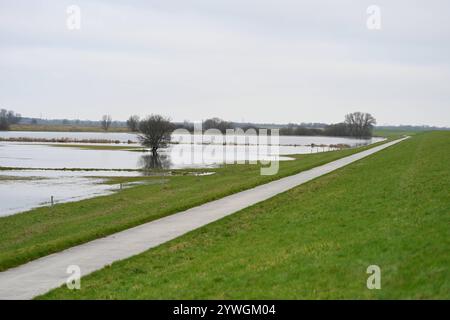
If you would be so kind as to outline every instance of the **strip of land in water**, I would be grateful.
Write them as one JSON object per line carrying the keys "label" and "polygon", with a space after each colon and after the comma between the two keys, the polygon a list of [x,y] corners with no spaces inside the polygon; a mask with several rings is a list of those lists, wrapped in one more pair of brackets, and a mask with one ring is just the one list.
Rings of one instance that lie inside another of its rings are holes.
{"label": "strip of land in water", "polygon": [[[47,299],[447,299],[450,288],[448,273],[450,244],[448,235],[450,175],[450,132],[434,132],[421,134],[372,156],[199,229],[137,256],[116,263],[81,279],[81,290],[69,290],[64,286],[41,297]],[[366,268],[371,265],[378,265],[381,269],[381,290],[368,290]]]}

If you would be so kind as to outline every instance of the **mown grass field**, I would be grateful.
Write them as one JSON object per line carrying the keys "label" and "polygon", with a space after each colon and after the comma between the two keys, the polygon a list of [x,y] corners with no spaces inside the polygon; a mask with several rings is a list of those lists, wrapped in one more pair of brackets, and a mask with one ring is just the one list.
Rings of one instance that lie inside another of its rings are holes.
{"label": "mown grass field", "polygon": [[[365,148],[358,148],[322,153],[297,156],[295,161],[285,161],[280,164],[280,170],[277,175],[269,176],[260,176],[259,165],[229,165],[222,168],[207,170],[217,172],[210,176],[192,176],[186,175],[163,177],[168,182],[138,186],[123,190],[115,194],[86,200],[35,209],[28,212],[0,218],[0,271],[55,252],[92,240],[180,211],[184,210],[269,181],[300,172],[362,150]],[[129,178],[121,179],[116,178],[112,180],[120,182],[138,180]],[[160,179],[162,177],[154,177],[149,179]]]}
{"label": "mown grass field", "polygon": [[[341,169],[227,217],[132,258],[117,262],[111,266],[82,278],[80,290],[68,290],[65,286],[52,291],[41,298],[52,299],[204,299],[298,299],[411,299],[450,299],[450,239],[449,235],[450,207],[450,132],[434,132],[416,135],[412,138]],[[378,265],[381,269],[381,290],[368,290],[366,268],[370,265]]]}

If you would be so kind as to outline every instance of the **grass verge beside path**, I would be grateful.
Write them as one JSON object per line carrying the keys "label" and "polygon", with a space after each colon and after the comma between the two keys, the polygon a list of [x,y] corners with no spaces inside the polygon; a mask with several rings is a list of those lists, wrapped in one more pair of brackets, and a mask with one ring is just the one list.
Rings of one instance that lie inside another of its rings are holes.
{"label": "grass verge beside path", "polygon": [[[209,170],[217,173],[209,176],[168,176],[168,183],[143,185],[123,190],[115,194],[81,201],[61,204],[50,207],[37,208],[28,212],[0,218],[0,271],[52,253],[114,233],[147,222],[259,185],[277,179],[309,169],[374,146],[322,153],[295,156],[297,160],[280,162],[280,170],[276,176],[260,176],[260,165],[227,165],[222,168]],[[159,176],[152,179],[161,179]]]}
{"label": "grass verge beside path", "polygon": [[[55,299],[142,299],[332,299],[450,299],[449,255],[450,181],[450,132],[433,132],[419,135],[350,165],[187,234],[137,256],[118,262],[81,279],[81,290],[69,290],[65,287],[54,290],[40,298]],[[366,285],[368,265],[378,265],[381,269],[381,290],[367,290]]]}

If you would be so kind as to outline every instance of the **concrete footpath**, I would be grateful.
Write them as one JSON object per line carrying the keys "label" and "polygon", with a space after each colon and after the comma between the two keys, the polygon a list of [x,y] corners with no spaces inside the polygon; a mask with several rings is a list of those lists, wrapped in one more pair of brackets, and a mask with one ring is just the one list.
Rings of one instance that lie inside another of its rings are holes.
{"label": "concrete footpath", "polygon": [[127,230],[55,253],[0,273],[0,299],[30,299],[64,284],[70,275],[66,271],[69,266],[74,265],[80,266],[82,277],[116,261],[131,257],[224,217],[300,185],[311,180],[343,167],[402,141],[407,138],[403,138],[375,147],[300,173],[290,176],[195,207]]}

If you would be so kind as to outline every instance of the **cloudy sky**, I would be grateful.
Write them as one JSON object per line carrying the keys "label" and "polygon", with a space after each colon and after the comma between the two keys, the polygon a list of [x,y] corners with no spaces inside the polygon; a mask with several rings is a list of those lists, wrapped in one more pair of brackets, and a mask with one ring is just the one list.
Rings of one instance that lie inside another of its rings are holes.
{"label": "cloudy sky", "polygon": [[[131,114],[162,113],[177,121],[203,119],[216,116],[229,120],[278,123],[295,122],[340,122],[345,113],[355,111],[371,112],[381,124],[418,124],[450,126],[450,0],[413,1],[409,0],[310,0],[158,0],[136,1],[63,0],[47,1],[0,0],[0,106],[34,117],[96,119],[107,113],[117,120],[124,120]],[[381,30],[372,30],[367,27],[367,7],[377,4],[381,13]],[[77,5],[81,10],[81,29],[72,30],[67,27],[68,5]]]}

